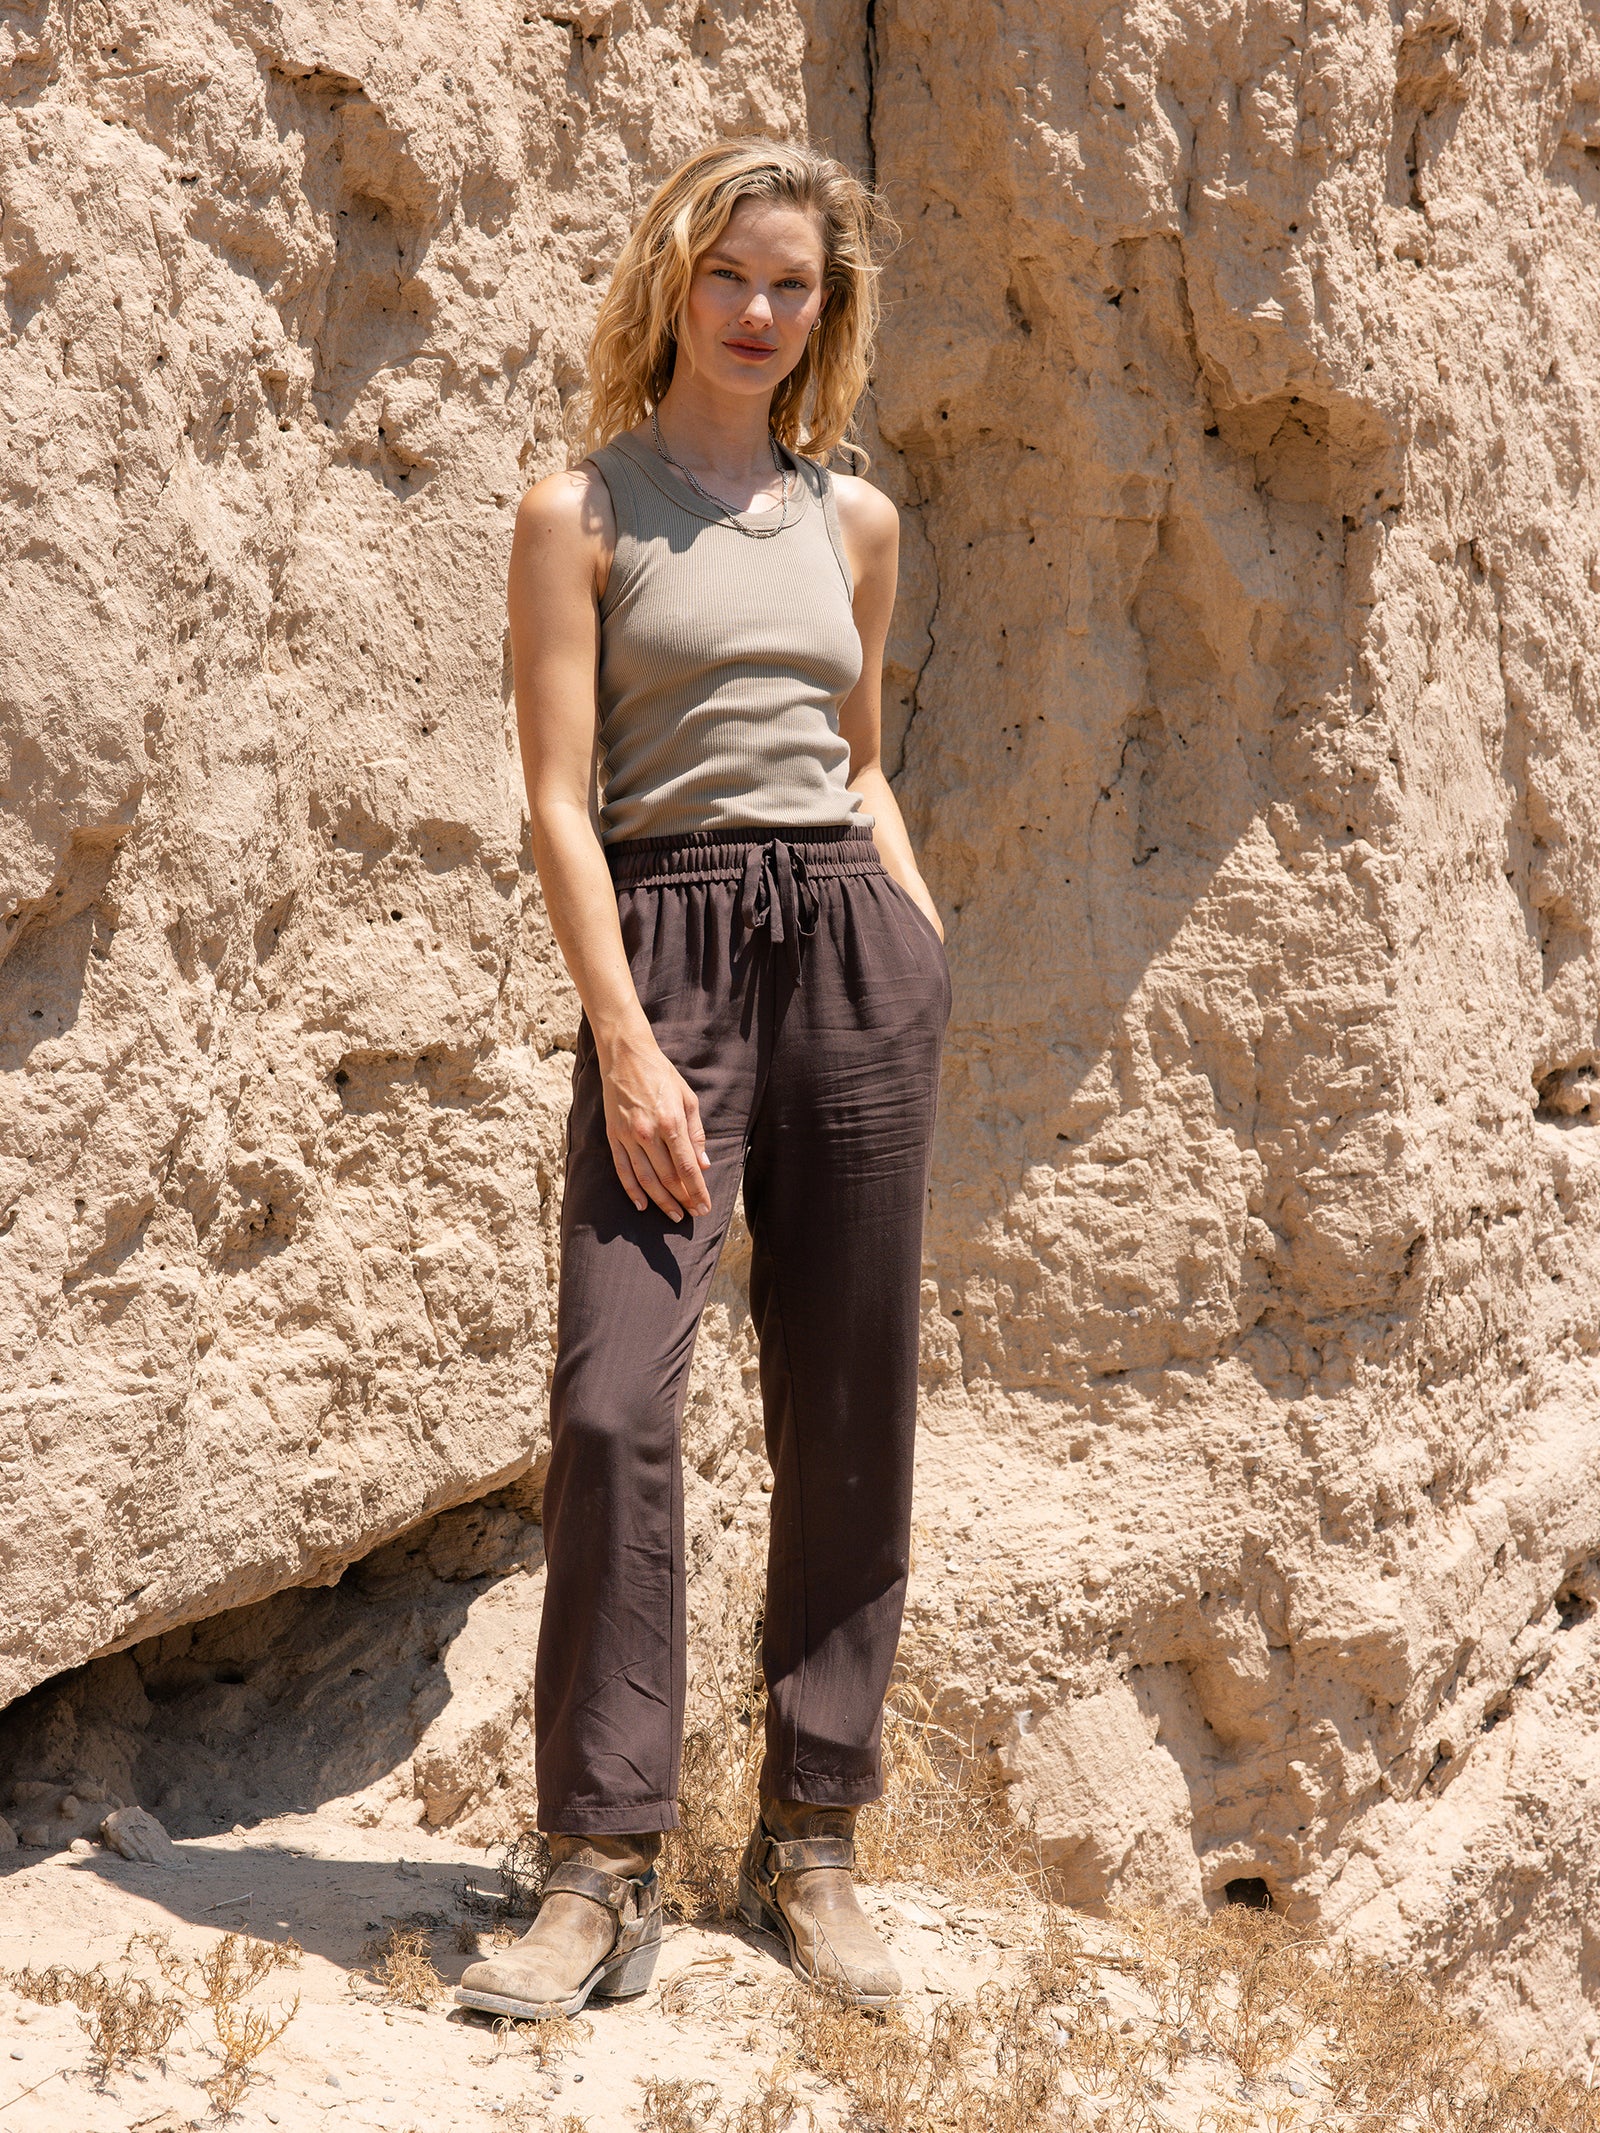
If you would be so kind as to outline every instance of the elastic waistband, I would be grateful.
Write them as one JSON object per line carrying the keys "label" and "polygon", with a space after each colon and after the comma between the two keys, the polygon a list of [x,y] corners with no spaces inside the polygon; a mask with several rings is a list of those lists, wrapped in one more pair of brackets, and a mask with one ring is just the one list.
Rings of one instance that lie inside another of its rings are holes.
{"label": "elastic waistband", "polygon": [[635,887],[742,879],[752,852],[777,844],[785,845],[802,860],[805,873],[813,879],[863,875],[883,870],[871,829],[849,824],[823,827],[723,829],[673,836],[620,840],[606,847],[606,856],[617,887]]}

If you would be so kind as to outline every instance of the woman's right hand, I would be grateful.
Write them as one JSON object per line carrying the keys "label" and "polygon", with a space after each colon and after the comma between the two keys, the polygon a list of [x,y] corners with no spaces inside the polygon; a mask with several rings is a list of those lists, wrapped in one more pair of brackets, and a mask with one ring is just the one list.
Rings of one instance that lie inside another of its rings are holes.
{"label": "woman's right hand", "polygon": [[620,1182],[639,1212],[651,1201],[672,1221],[710,1213],[711,1203],[704,1176],[709,1166],[698,1100],[687,1082],[667,1058],[647,1028],[617,1041],[600,1061],[607,1134]]}

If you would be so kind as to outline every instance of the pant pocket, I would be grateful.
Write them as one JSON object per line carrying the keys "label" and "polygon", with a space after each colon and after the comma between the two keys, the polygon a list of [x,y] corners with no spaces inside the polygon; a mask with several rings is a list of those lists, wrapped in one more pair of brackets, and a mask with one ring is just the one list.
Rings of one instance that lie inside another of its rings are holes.
{"label": "pant pocket", "polygon": [[943,998],[943,1017],[947,1022],[953,1003],[953,984],[944,943],[916,900],[885,870],[884,878],[888,885],[893,901],[902,915],[902,935],[924,960],[931,950]]}
{"label": "pant pocket", "polygon": [[885,878],[894,897],[907,912],[924,937],[937,949],[941,960],[947,962],[943,940],[917,902],[892,875],[885,870]]}

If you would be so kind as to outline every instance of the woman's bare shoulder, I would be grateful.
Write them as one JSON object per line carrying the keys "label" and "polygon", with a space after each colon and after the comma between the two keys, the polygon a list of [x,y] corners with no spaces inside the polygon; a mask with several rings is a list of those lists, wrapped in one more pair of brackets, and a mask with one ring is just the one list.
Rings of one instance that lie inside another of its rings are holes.
{"label": "woman's bare shoulder", "polygon": [[898,528],[898,513],[891,499],[865,476],[834,472],[831,478],[841,522],[859,529],[863,535],[883,537]]}
{"label": "woman's bare shoulder", "polygon": [[532,486],[522,497],[518,510],[518,531],[524,535],[609,548],[615,540],[615,518],[610,491],[599,468],[589,459],[575,466],[555,471]]}
{"label": "woman's bare shoulder", "polygon": [[864,551],[893,550],[898,540],[898,514],[894,503],[883,491],[863,476],[835,473],[831,476],[841,530]]}

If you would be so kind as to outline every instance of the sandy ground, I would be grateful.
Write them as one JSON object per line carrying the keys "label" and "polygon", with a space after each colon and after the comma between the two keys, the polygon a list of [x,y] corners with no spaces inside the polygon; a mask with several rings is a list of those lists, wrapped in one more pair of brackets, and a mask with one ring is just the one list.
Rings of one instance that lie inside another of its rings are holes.
{"label": "sandy ground", "polygon": [[[383,2003],[370,1979],[370,1945],[393,1925],[415,1920],[435,1925],[433,1961],[452,1985],[475,1951],[455,1945],[465,1877],[496,1885],[486,1853],[446,1839],[407,1833],[403,1856],[392,1831],[357,1829],[323,1814],[262,1822],[247,1832],[181,1843],[183,1871],[133,1865],[106,1851],[11,1854],[0,1892],[0,1970],[100,1964],[120,1975],[130,1935],[164,1932],[180,1954],[199,1955],[231,1927],[271,1940],[293,1935],[305,1952],[298,1970],[279,1970],[251,1995],[251,2003],[283,2008],[299,1993],[299,2013],[258,2062],[260,2073],[230,2123],[243,2128],[384,2128],[386,2133],[474,2133],[477,2128],[544,2129],[575,2113],[596,2133],[640,2125],[643,2076],[711,2080],[727,2104],[754,2092],[784,2046],[771,2009],[790,1981],[772,1942],[737,1928],[669,1925],[653,1988],[639,2001],[593,2009],[588,2031],[548,2068],[525,2045],[526,2030],[502,2042],[488,2023],[442,2004],[429,2013]],[[98,2088],[88,2072],[89,2047],[72,2006],[40,2006],[1,1988],[0,2123],[6,2133],[168,2133],[216,2122],[201,2084],[217,2072],[218,2052],[199,2019],[171,2043],[163,2064],[124,2069]],[[944,1994],[967,1995],[1005,1964],[1006,1922],[969,1913],[933,1890],[866,1889],[863,1894],[903,1967],[912,2011]],[[824,2128],[839,2122],[827,2085],[800,2074],[792,2082]],[[662,2009],[662,1988],[687,1971],[680,2013]]]}

